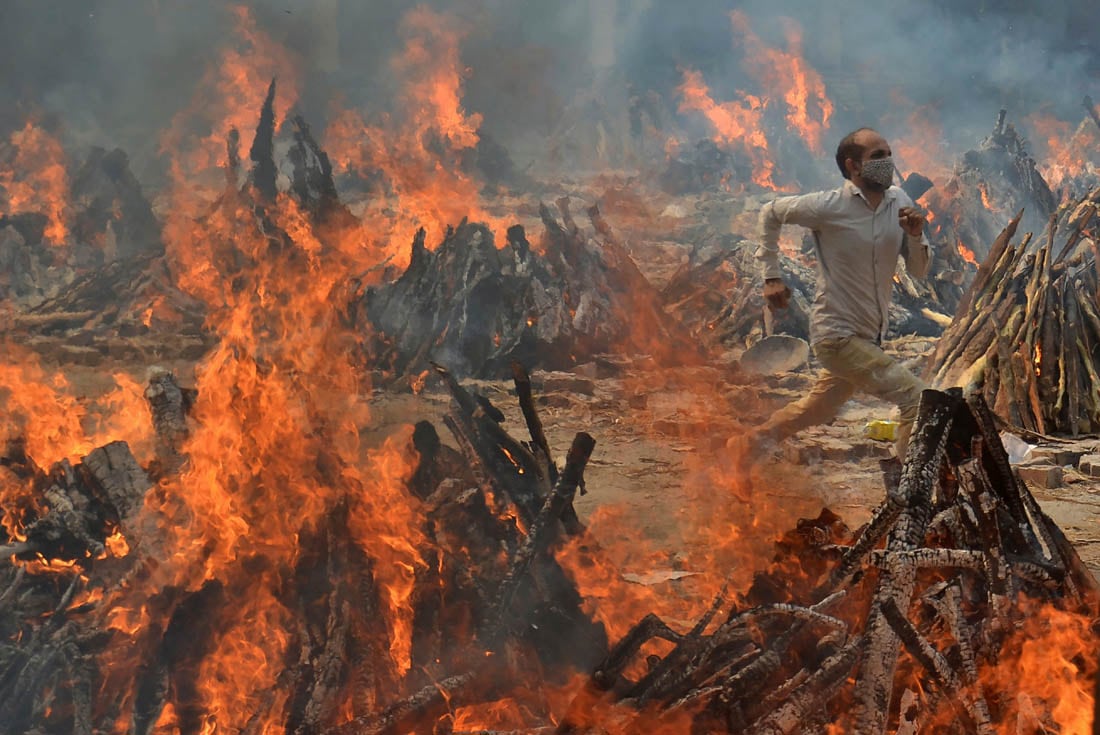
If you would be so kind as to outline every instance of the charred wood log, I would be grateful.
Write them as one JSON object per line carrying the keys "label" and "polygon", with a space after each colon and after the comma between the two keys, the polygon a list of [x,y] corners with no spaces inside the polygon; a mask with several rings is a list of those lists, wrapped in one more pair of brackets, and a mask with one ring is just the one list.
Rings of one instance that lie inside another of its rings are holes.
{"label": "charred wood log", "polygon": [[156,452],[161,471],[169,474],[174,473],[179,467],[182,461],[181,452],[183,443],[189,435],[187,416],[194,402],[194,392],[181,388],[173,373],[160,369],[152,372],[145,394],[151,410],[156,438]]}
{"label": "charred wood log", "polygon": [[249,154],[253,166],[250,178],[252,185],[261,201],[266,202],[274,202],[277,195],[277,166],[274,159],[275,120],[274,103],[276,88],[276,80],[272,79],[264,101],[254,139]]}

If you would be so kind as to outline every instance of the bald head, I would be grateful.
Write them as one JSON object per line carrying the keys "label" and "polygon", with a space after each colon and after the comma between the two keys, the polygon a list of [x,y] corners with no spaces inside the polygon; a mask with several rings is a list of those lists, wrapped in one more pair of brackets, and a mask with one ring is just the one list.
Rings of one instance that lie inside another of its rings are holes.
{"label": "bald head", "polygon": [[868,151],[880,148],[889,148],[884,138],[874,129],[867,127],[861,127],[846,135],[839,143],[836,154],[837,166],[845,179],[851,179],[852,175],[847,163],[850,159],[857,167],[863,160],[865,155]]}

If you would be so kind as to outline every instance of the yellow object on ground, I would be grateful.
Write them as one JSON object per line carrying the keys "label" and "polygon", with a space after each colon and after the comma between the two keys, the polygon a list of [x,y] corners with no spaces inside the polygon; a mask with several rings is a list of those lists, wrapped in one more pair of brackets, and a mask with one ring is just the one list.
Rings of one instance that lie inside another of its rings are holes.
{"label": "yellow object on ground", "polygon": [[864,435],[868,438],[878,441],[896,441],[899,422],[891,420],[874,420],[867,423],[864,429]]}

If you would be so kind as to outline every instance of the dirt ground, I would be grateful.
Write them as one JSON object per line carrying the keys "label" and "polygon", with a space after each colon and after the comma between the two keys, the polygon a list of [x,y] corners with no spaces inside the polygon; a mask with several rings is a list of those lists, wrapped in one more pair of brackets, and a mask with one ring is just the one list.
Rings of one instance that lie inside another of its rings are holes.
{"label": "dirt ground", "polygon": [[[585,473],[587,492],[576,499],[577,511],[625,574],[664,581],[678,574],[726,574],[726,570],[700,567],[734,564],[729,553],[712,554],[715,547],[737,547],[735,583],[745,583],[769,558],[773,541],[801,518],[814,517],[826,506],[854,529],[866,521],[885,493],[878,460],[892,453],[891,445],[865,438],[863,430],[869,420],[891,418],[893,407],[869,396],[856,396],[831,424],[807,430],[749,468],[732,465],[725,440],[764,419],[774,409],[807,393],[818,371],[813,362],[796,372],[764,377],[739,377],[728,354],[719,362],[701,367],[661,369],[642,359],[610,358],[579,366],[569,373],[532,373],[538,407],[550,444],[560,463],[576,431],[586,431],[596,439],[596,448]],[[1085,437],[1054,448],[1073,450],[1054,487],[1028,482],[1036,498],[1076,545],[1084,562],[1100,576],[1100,481],[1076,470],[1075,457],[1100,451],[1100,437]],[[429,382],[421,391],[376,389],[360,398],[369,404],[372,421],[360,429],[369,446],[423,419],[432,421],[446,442],[452,441],[441,419],[451,400],[442,385]],[[149,366],[129,362],[117,364],[62,364],[52,367],[65,373],[77,392],[95,397],[113,388],[112,373],[121,369],[143,385]],[[526,428],[510,381],[464,381],[489,399],[506,415],[505,430],[526,441]],[[888,349],[915,371],[935,341],[910,337],[887,344]],[[193,362],[169,361],[160,364],[175,371],[185,385],[193,384]]]}
{"label": "dirt ground", "polygon": [[[612,533],[650,549],[674,567],[683,554],[720,531],[712,526],[735,519],[756,562],[762,562],[775,535],[792,527],[798,518],[815,516],[827,506],[854,528],[865,522],[885,494],[879,460],[892,455],[892,445],[865,438],[863,429],[869,420],[891,418],[894,407],[870,396],[858,396],[847,404],[835,421],[790,439],[772,455],[751,468],[732,466],[725,441],[806,392],[819,372],[813,363],[797,372],[751,379],[734,379],[731,368],[721,365],[663,371],[644,365],[623,365],[616,376],[602,376],[598,365],[581,366],[571,373],[533,373],[541,418],[559,463],[576,431],[587,431],[598,441],[586,473],[587,492],[575,504],[582,520],[593,521],[596,535]],[[1080,473],[1072,462],[1061,467],[1061,486],[1047,488],[1029,481],[1033,494],[1073,541],[1086,564],[1100,576],[1100,480]],[[442,387],[429,385],[422,393],[376,393],[373,434],[381,437],[400,425],[422,419],[433,420],[447,440],[440,418],[450,402]],[[505,429],[526,440],[525,426],[510,382],[467,381],[506,414]],[[935,341],[912,338],[892,342],[887,349],[915,370]],[[1072,456],[1100,451],[1100,437],[1082,437],[1073,444],[1057,444],[1058,449],[1073,448]],[[614,524],[600,524],[601,513],[614,516]],[[632,574],[659,573],[663,570],[636,568]],[[646,556],[643,563],[653,567],[655,556]],[[1040,444],[1033,454],[1052,447]]]}

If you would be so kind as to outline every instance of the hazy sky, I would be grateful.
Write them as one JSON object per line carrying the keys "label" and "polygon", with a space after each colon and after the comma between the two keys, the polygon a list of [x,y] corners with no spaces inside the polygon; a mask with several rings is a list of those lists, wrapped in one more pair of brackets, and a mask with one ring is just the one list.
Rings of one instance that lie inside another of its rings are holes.
{"label": "hazy sky", "polygon": [[[745,72],[745,49],[737,46],[728,15],[735,8],[747,13],[755,34],[780,47],[790,18],[803,29],[804,55],[823,75],[837,105],[830,142],[854,126],[897,114],[898,99],[936,111],[947,137],[965,147],[990,128],[999,106],[1018,119],[1041,108],[1066,120],[1079,121],[1084,93],[1100,99],[1100,53],[1086,42],[1091,19],[1088,0],[1039,3],[930,0],[902,3],[865,0],[835,0],[826,12],[809,0],[687,0],[673,3],[656,0],[439,0],[426,4],[451,14],[465,33],[460,55],[469,69],[464,105],[484,115],[484,126],[503,141],[552,131],[564,106],[598,79],[658,91],[675,107],[674,92],[683,66],[701,70],[716,97],[729,97],[751,83]],[[200,0],[13,0],[0,4],[0,57],[5,83],[0,94],[0,130],[12,129],[32,112],[61,129],[70,145],[121,145],[136,159],[139,172],[155,170],[157,137],[191,97],[198,79],[233,33],[231,4]],[[389,60],[401,48],[400,19],[413,3],[354,0],[264,0],[250,3],[259,27],[298,56],[303,76],[300,110],[320,127],[334,94],[373,112],[384,112],[397,104]]]}

